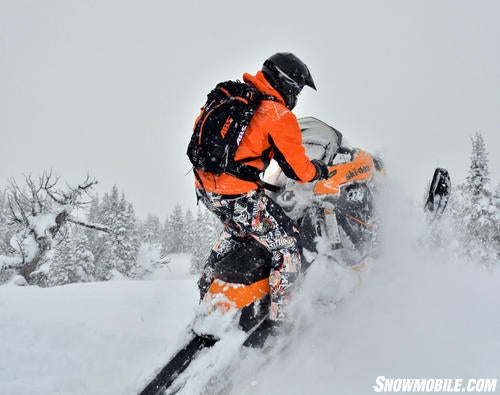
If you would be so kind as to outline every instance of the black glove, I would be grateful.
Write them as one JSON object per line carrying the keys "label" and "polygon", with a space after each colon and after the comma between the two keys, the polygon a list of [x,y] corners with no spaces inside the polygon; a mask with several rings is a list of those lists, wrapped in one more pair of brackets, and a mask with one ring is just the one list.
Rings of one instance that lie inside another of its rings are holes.
{"label": "black glove", "polygon": [[322,161],[320,160],[314,159],[310,162],[314,165],[316,169],[316,174],[314,178],[310,181],[321,180],[328,178],[329,172],[328,166]]}

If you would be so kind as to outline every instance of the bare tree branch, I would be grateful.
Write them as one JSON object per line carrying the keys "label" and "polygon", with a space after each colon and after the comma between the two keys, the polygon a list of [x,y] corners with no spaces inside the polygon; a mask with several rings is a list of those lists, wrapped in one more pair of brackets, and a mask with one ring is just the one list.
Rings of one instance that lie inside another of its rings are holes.
{"label": "bare tree branch", "polygon": [[104,225],[92,223],[89,223],[81,221],[72,217],[68,217],[67,220],[68,222],[82,226],[88,228],[100,231],[111,234],[113,230],[109,227]]}
{"label": "bare tree branch", "polygon": [[8,200],[9,209],[10,211],[8,215],[9,221],[10,223],[14,223],[23,224],[23,220],[16,214],[16,211],[13,206],[13,200],[9,195]]}
{"label": "bare tree branch", "polygon": [[26,226],[29,226],[29,221],[26,215],[25,210],[19,196],[20,191],[17,186],[11,189],[11,194],[8,198],[10,213],[13,219],[17,222]]}

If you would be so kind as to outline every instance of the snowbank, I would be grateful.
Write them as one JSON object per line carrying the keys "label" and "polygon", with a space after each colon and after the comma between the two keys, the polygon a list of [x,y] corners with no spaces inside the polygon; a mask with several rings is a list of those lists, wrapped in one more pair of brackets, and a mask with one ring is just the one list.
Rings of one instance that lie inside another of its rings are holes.
{"label": "snowbank", "polygon": [[[1,395],[24,394],[133,394],[156,367],[161,365],[182,341],[182,334],[191,319],[198,296],[195,284],[196,279],[188,274],[189,261],[181,255],[177,260],[179,278],[182,267],[186,267],[183,278],[155,281],[118,281],[78,284],[49,288],[0,286],[0,391]],[[157,273],[161,277],[168,279],[167,274]]]}

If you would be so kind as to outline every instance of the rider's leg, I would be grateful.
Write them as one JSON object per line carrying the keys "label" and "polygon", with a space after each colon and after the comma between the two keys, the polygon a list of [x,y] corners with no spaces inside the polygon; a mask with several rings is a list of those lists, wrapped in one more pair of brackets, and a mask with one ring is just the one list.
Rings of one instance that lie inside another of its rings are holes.
{"label": "rider's leg", "polygon": [[[298,232],[290,218],[286,215],[281,207],[261,191],[253,191],[235,198],[229,198],[209,193],[200,197],[204,204],[226,224],[225,231],[227,235],[222,234],[215,246],[221,241],[234,240],[230,248],[214,249],[208,259],[200,281],[200,291],[205,293],[211,282],[213,275],[213,269],[219,260],[238,245],[233,244],[238,237],[251,236],[273,254],[273,263],[270,275],[270,288],[271,296],[270,319],[280,321],[287,319],[286,311],[290,298],[290,293],[300,274],[301,258],[297,242]],[[227,243],[221,242],[220,246],[226,247]]]}
{"label": "rider's leg", "polygon": [[230,233],[227,226],[225,226],[220,235],[218,240],[215,242],[205,263],[198,282],[198,286],[200,293],[200,301],[204,297],[210,286],[213,281],[213,276],[216,265],[229,253],[238,247],[240,244],[235,236]]}
{"label": "rider's leg", "polygon": [[271,296],[270,319],[276,321],[288,320],[287,310],[290,300],[290,294],[300,274],[301,262],[301,257],[298,246],[297,237],[298,233],[292,221],[284,212],[280,206],[262,192],[251,192],[237,202],[235,206],[232,219],[242,230],[242,232],[254,238],[273,254],[273,264],[269,279]]}

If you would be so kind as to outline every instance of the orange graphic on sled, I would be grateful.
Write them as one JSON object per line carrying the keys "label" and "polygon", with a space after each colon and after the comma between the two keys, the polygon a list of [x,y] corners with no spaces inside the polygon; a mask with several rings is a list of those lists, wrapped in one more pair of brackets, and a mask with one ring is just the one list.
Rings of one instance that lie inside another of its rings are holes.
{"label": "orange graphic on sled", "polygon": [[269,279],[266,278],[249,285],[233,284],[217,279],[213,281],[207,293],[207,295],[215,306],[222,311],[227,311],[232,308],[236,308],[240,309],[260,299],[268,294],[270,290],[269,285]]}
{"label": "orange graphic on sled", "polygon": [[332,174],[328,179],[322,180],[317,182],[314,187],[314,193],[318,195],[329,194],[338,194],[340,190],[341,185],[356,181],[367,181],[371,179],[374,166],[372,156],[363,150],[360,150],[355,153],[355,157],[351,162],[334,165],[329,167],[329,173]]}

